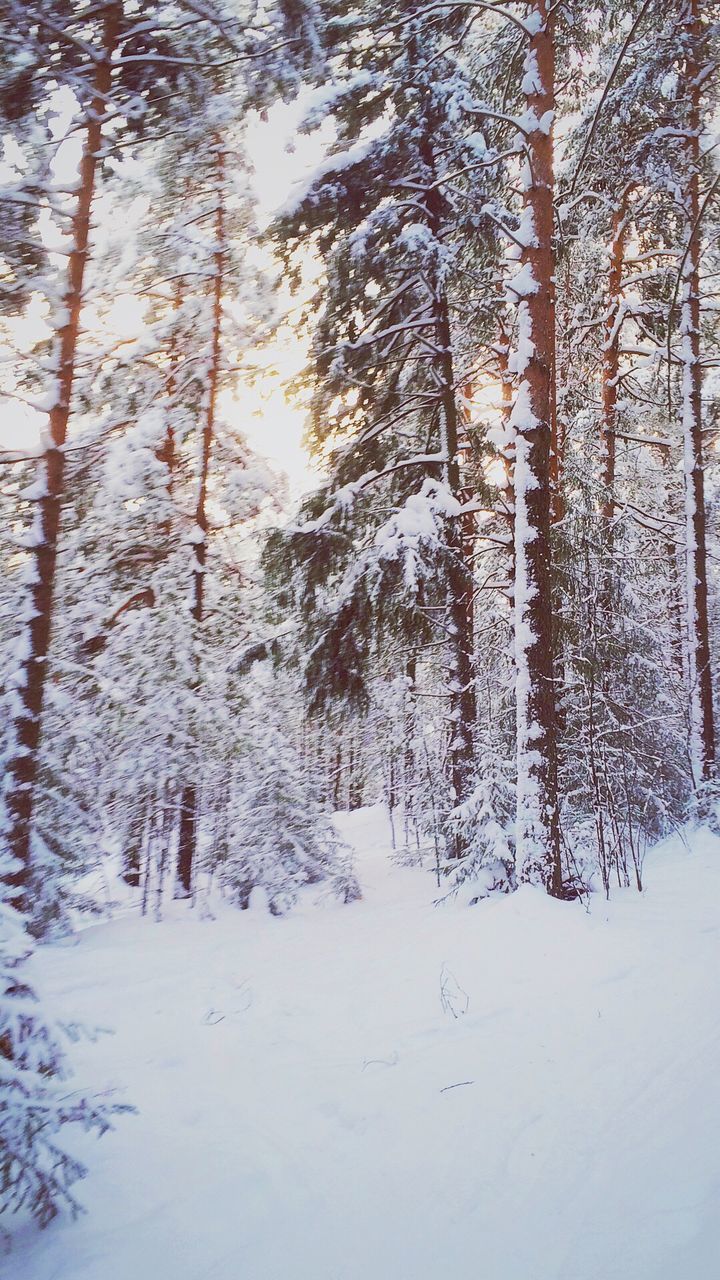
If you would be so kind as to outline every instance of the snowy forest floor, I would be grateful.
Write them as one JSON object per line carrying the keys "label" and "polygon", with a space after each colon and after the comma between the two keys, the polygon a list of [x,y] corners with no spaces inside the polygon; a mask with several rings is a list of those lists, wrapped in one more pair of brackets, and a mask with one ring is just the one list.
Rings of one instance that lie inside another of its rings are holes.
{"label": "snowy forest floor", "polygon": [[72,1048],[79,1081],[100,1090],[114,1086],[139,1109],[100,1141],[77,1135],[73,1148],[91,1169],[78,1191],[89,1212],[75,1224],[59,1219],[44,1234],[22,1228],[0,1269],[14,1280],[439,1280],[705,1280],[720,1274],[720,1071],[720,842],[705,831],[692,836],[692,853],[675,839],[648,856],[646,893],[617,892],[609,904],[596,896],[589,914],[582,905],[558,903],[529,888],[471,909],[456,902],[433,907],[436,890],[430,875],[389,861],[387,825],[379,809],[340,816],[342,832],[356,846],[364,900],[346,907],[312,894],[283,920],[218,904],[214,922],[177,903],[161,926],[131,914],[83,930],[74,946],[43,947],[32,962],[37,983],[55,1016],[113,1028],[115,1034]]}

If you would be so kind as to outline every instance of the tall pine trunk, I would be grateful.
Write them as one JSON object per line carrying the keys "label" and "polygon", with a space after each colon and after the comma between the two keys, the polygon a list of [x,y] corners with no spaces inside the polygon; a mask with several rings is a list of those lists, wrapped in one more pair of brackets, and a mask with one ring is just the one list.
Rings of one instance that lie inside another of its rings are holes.
{"label": "tall pine trunk", "polygon": [[180,358],[177,325],[181,314],[183,298],[183,285],[182,278],[177,279],[173,293],[173,322],[170,335],[168,358],[169,367],[165,385],[165,394],[167,402],[165,429],[162,441],[157,451],[157,457],[164,470],[167,507],[166,514],[160,525],[163,555],[167,557],[170,553],[173,535],[173,523],[172,514],[175,486],[175,474],[177,462],[177,453],[174,416]]}
{"label": "tall pine trunk", "polygon": [[504,317],[499,320],[499,333],[496,351],[498,375],[500,386],[500,411],[502,422],[504,443],[501,455],[504,479],[502,496],[498,503],[498,513],[506,526],[507,552],[505,560],[507,571],[507,595],[512,600],[515,578],[515,510],[514,487],[515,445],[512,423],[512,413],[514,392],[513,377],[510,367],[511,355],[511,341],[509,327]]}
{"label": "tall pine trunk", "polygon": [[17,682],[12,744],[8,759],[6,780],[7,842],[15,863],[9,881],[16,892],[15,904],[22,910],[31,909],[32,835],[37,793],[47,666],[52,628],[60,522],[65,486],[65,446],[72,407],[86,268],[88,259],[90,224],[102,138],[102,127],[112,83],[112,59],[118,40],[122,9],[121,2],[107,6],[103,17],[102,42],[95,65],[93,97],[87,110],[84,146],[80,164],[77,203],[71,226],[71,241],[62,306],[62,322],[56,333],[56,390],[54,403],[49,411],[48,446],[40,462],[33,497],[35,511],[30,546],[34,562],[25,640]]}
{"label": "tall pine trunk", "polygon": [[[447,522],[445,546],[448,558],[447,583],[447,604],[449,724],[448,769],[453,807],[461,804],[469,797],[474,775],[474,735],[476,716],[476,698],[473,647],[473,618],[474,606],[472,573],[466,556],[461,519],[451,519]],[[433,366],[434,376],[437,386],[440,429],[440,449],[443,456],[443,479],[452,495],[459,501],[463,500],[458,455],[459,431],[459,412],[456,394],[452,336],[448,299],[443,282],[435,279],[433,302],[436,346],[439,354]],[[425,197],[429,226],[437,242],[442,238],[443,222],[442,194],[434,180]],[[421,155],[433,180],[437,175],[431,135],[429,131],[421,145]],[[464,845],[458,831],[449,832],[447,853],[450,858],[463,857]]]}
{"label": "tall pine trunk", "polygon": [[697,53],[700,33],[699,0],[684,0],[681,19],[682,33],[688,48],[684,70],[684,87],[687,98],[684,139],[684,209],[688,248],[681,281],[680,340],[682,424],[684,463],[687,587],[688,671],[690,691],[690,756],[695,784],[710,778],[714,770],[715,746],[709,629],[703,446],[700,274],[700,137],[701,125],[699,67]]}
{"label": "tall pine trunk", "polygon": [[519,343],[515,366],[520,377],[511,419],[515,432],[515,632],[517,746],[517,796],[516,829],[518,879],[541,884],[555,896],[562,893],[557,776],[556,716],[553,653],[553,578],[551,542],[552,475],[556,471],[555,410],[555,261],[553,238],[553,200],[554,174],[552,116],[554,109],[554,49],[552,23],[546,0],[537,0],[529,9],[538,29],[530,38],[523,71],[528,125],[524,182],[524,207],[527,232],[515,281],[519,315]]}
{"label": "tall pine trunk", "polygon": [[616,443],[618,388],[622,318],[620,311],[622,271],[624,259],[624,247],[628,221],[626,189],[621,195],[613,210],[607,284],[607,305],[604,326],[602,367],[601,476],[603,488],[602,514],[606,527],[609,549],[612,550],[612,524],[615,508]]}
{"label": "tall pine trunk", "polygon": [[[204,620],[205,578],[208,533],[207,495],[211,456],[214,437],[218,388],[221,358],[223,285],[225,261],[225,206],[224,202],[225,156],[221,139],[215,135],[217,205],[215,212],[215,237],[211,327],[211,346],[206,405],[202,432],[200,470],[195,519],[192,617],[197,630]],[[186,782],[182,790],[178,847],[177,876],[180,893],[186,896],[191,896],[198,837],[199,786],[196,781]],[[196,649],[196,663],[200,660]],[[201,675],[198,669],[197,684]]]}
{"label": "tall pine trunk", "polygon": [[[455,806],[461,804],[469,797],[474,775],[474,733],[476,717],[476,697],[473,652],[474,618],[474,586],[471,566],[468,562],[462,517],[449,521],[446,543],[449,559],[447,586],[449,643],[451,651],[449,675],[450,720],[449,766],[452,794]],[[444,478],[451,493],[459,500],[463,499],[458,458],[458,409],[454,386],[450,327],[447,300],[443,295],[438,302],[438,339],[443,352],[441,401],[442,431],[441,449],[445,457]],[[461,857],[464,852],[462,841],[456,833],[450,841],[448,852],[451,857]]]}
{"label": "tall pine trunk", "polygon": [[630,187],[626,187],[620,195],[613,209],[612,217],[602,355],[601,380],[602,407],[600,429],[600,451],[602,495],[601,510],[605,564],[602,570],[598,615],[598,620],[609,622],[612,610],[613,590],[614,521],[616,505],[616,447],[618,388],[622,323],[621,296],[622,274],[628,219],[628,199]]}

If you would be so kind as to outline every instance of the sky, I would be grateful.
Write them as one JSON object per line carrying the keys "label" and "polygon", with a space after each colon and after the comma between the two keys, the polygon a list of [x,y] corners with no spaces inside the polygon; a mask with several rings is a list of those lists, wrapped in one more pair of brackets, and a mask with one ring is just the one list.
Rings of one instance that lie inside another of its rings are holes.
{"label": "sky", "polygon": [[[301,408],[291,403],[284,393],[282,382],[300,372],[306,355],[299,337],[287,328],[267,351],[267,362],[274,370],[256,388],[240,387],[225,396],[221,405],[222,414],[241,428],[253,448],[287,476],[290,497],[296,498],[316,485],[319,476],[303,445],[304,414]],[[286,198],[293,184],[318,163],[319,149],[318,139],[296,134],[298,107],[279,104],[262,120],[256,116],[248,130],[249,157],[253,168],[261,225]],[[0,397],[0,449],[34,452],[46,416],[18,399]],[[138,305],[130,295],[116,297],[112,313],[118,336],[138,326]],[[31,309],[30,317],[16,325],[14,339],[21,348],[40,337],[42,323],[39,313]],[[73,174],[79,157],[75,150],[67,156],[68,173]],[[0,345],[0,359],[5,358]]]}
{"label": "sky", "polygon": [[[248,153],[253,170],[261,225],[283,204],[294,184],[316,166],[320,153],[318,138],[297,133],[298,105],[278,103],[268,114],[265,122],[257,116],[248,128]],[[318,473],[302,444],[305,416],[301,409],[290,403],[284,394],[281,379],[271,378],[254,393],[247,391],[242,394],[249,410],[252,405],[252,414],[241,424],[252,446],[287,474],[292,495],[297,496],[317,485]],[[282,379],[293,377],[302,370],[306,353],[299,337],[287,328],[272,345],[268,354]]]}

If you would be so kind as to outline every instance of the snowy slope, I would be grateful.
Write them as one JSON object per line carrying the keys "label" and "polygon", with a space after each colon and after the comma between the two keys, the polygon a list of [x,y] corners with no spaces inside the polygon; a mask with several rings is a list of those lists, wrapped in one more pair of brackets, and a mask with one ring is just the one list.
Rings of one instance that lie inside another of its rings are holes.
{"label": "snowy slope", "polygon": [[497,1280],[707,1280],[720,1274],[720,1120],[719,1043],[720,841],[701,832],[689,854],[677,840],[648,859],[646,894],[625,893],[591,908],[554,902],[532,888],[476,907],[433,906],[434,884],[426,874],[389,864],[383,815],[368,809],[342,819],[344,833],[357,845],[364,900],[350,906],[307,902],[287,919],[219,907],[216,921],[199,920],[182,906],[162,926],[130,916],[86,929],[75,946],[46,948],[34,959],[36,981],[57,1014],[115,1027],[115,1034],[74,1050],[79,1078],[98,1089],[116,1085],[140,1109],[103,1140],[75,1139],[92,1173],[79,1190],[89,1212],[76,1224],[60,1221],[44,1233],[21,1229],[3,1273],[13,1280]]}

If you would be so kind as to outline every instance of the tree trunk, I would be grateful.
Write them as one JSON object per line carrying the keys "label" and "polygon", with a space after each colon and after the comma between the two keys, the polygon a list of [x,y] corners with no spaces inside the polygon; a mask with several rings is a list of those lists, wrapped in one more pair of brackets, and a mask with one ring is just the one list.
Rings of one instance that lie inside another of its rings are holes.
{"label": "tree trunk", "polygon": [[[476,717],[476,696],[474,675],[473,628],[474,601],[472,573],[465,554],[461,520],[452,519],[447,521],[446,546],[448,558],[447,585],[447,628],[450,651],[448,681],[450,706],[449,723],[449,775],[452,807],[462,804],[469,796],[474,776],[474,733]],[[439,355],[432,368],[437,386],[440,429],[440,448],[444,459],[443,478],[451,494],[463,502],[458,456],[459,416],[455,387],[452,336],[447,296],[443,284],[435,281],[433,300],[436,345]],[[425,202],[430,229],[436,238],[441,238],[443,220],[442,197],[437,184],[429,187]],[[423,160],[434,179],[436,170],[431,138],[429,133],[423,140],[420,149]],[[451,832],[448,841],[447,853],[450,858],[460,858],[464,852],[464,843],[458,832]]]}
{"label": "tree trunk", "polygon": [[173,536],[173,525],[172,512],[175,484],[175,474],[177,458],[175,431],[173,422],[180,356],[178,345],[177,325],[182,306],[182,280],[178,279],[175,286],[173,300],[173,324],[170,336],[168,356],[169,369],[165,384],[165,394],[167,401],[167,409],[165,430],[162,441],[157,451],[157,457],[164,469],[167,504],[167,511],[160,527],[160,534],[165,555],[169,555]]}
{"label": "tree trunk", "polygon": [[[474,615],[474,585],[464,541],[462,519],[452,519],[448,524],[446,545],[449,561],[447,586],[448,606],[448,628],[451,652],[449,673],[450,717],[449,765],[453,805],[462,804],[469,796],[473,784],[474,740],[476,709],[473,651]],[[450,328],[447,299],[442,295],[438,300],[438,344],[443,352],[441,400],[442,434],[441,449],[447,461],[444,465],[444,478],[450,491],[459,501],[463,500],[458,459],[458,411],[454,387]],[[449,842],[448,855],[453,858],[461,857],[464,851],[463,840],[455,833]]]}
{"label": "tree trunk", "polygon": [[556,717],[553,657],[553,575],[550,537],[555,413],[555,259],[553,241],[553,195],[554,171],[551,114],[554,109],[554,50],[552,24],[546,0],[535,0],[530,16],[538,19],[539,30],[531,38],[525,62],[526,106],[537,122],[528,135],[524,201],[525,217],[533,232],[522,251],[517,286],[520,343],[515,365],[520,378],[511,420],[516,433],[515,488],[515,629],[517,746],[517,819],[516,828],[518,879],[542,884],[554,895],[562,894],[557,777]]}
{"label": "tree trunk", "polygon": [[180,891],[178,896],[189,897],[192,893],[194,864],[196,848],[197,790],[193,784],[187,784],[182,788],[180,807],[180,819],[178,839],[177,870],[177,878]]}
{"label": "tree trunk", "polygon": [[[215,134],[214,143],[216,159],[217,203],[215,215],[215,238],[211,333],[211,352],[205,417],[202,434],[199,485],[195,516],[192,618],[198,629],[203,622],[205,573],[207,550],[208,522],[206,504],[211,455],[215,431],[215,422],[221,355],[222,326],[223,276],[225,261],[225,214],[224,197],[225,155],[220,137]],[[186,783],[182,789],[177,874],[180,896],[191,896],[197,848],[199,790],[195,783]]]}
{"label": "tree trunk", "polygon": [[601,582],[599,604],[599,619],[610,620],[613,600],[613,570],[616,463],[616,448],[618,381],[620,366],[620,349],[622,325],[621,292],[625,240],[628,224],[627,202],[630,188],[626,187],[613,208],[607,286],[606,309],[603,331],[601,382],[602,406],[600,430],[601,480],[603,491],[601,506],[603,534],[604,565],[601,571]]}
{"label": "tree trunk", "polygon": [[39,465],[31,546],[34,563],[26,637],[16,688],[17,700],[13,718],[13,742],[9,755],[6,786],[7,843],[15,864],[7,881],[15,891],[15,905],[23,911],[31,910],[32,834],[42,734],[42,719],[55,590],[58,541],[65,482],[65,446],[72,405],[86,266],[88,258],[90,222],[102,136],[102,126],[112,82],[112,57],[118,40],[122,3],[107,6],[103,20],[102,46],[97,55],[93,95],[86,117],[85,143],[80,164],[77,204],[71,227],[71,242],[62,307],[63,320],[56,334],[57,368],[55,401],[49,412],[49,444]]}
{"label": "tree trunk", "polygon": [[681,21],[684,36],[690,46],[685,62],[685,88],[688,103],[685,137],[684,203],[688,245],[681,285],[680,356],[682,371],[682,426],[684,453],[687,591],[688,670],[690,692],[690,757],[695,785],[709,779],[714,771],[715,745],[709,629],[702,423],[702,373],[700,343],[700,230],[698,225],[700,209],[700,133],[701,125],[699,68],[696,50],[700,35],[699,0],[685,0]]}
{"label": "tree trunk", "polygon": [[215,222],[214,276],[213,280],[211,356],[208,380],[207,405],[202,435],[201,461],[198,494],[195,516],[196,532],[194,543],[195,566],[193,571],[194,585],[194,595],[192,615],[197,624],[203,622],[204,602],[204,587],[208,526],[206,506],[208,481],[214,433],[221,354],[222,323],[223,276],[225,260],[224,235],[224,181],[225,159],[220,138],[215,135],[217,186],[217,204]]}
{"label": "tree trunk", "polygon": [[411,823],[418,832],[418,818],[416,807],[417,760],[416,755],[416,687],[417,665],[416,659],[414,655],[407,659],[405,670],[405,691],[403,703],[403,826],[405,847],[409,848]]}
{"label": "tree trunk", "polygon": [[501,457],[505,483],[501,500],[498,504],[498,512],[507,528],[507,594],[510,599],[514,590],[515,572],[515,553],[514,549],[515,529],[514,477],[515,451],[514,433],[511,424],[514,388],[512,374],[510,368],[511,342],[505,317],[501,316],[499,323],[499,332],[497,350],[497,362],[501,393],[500,410],[502,416],[504,444]]}
{"label": "tree trunk", "polygon": [[139,887],[141,881],[142,859],[142,852],[144,843],[148,804],[143,796],[132,810],[125,834],[122,855],[122,862],[121,877],[127,885],[134,888]]}
{"label": "tree trunk", "polygon": [[622,270],[624,258],[624,245],[628,222],[626,188],[613,211],[609,269],[607,285],[607,306],[604,330],[602,369],[601,476],[603,487],[602,517],[607,526],[608,542],[612,550],[612,524],[615,508],[615,482],[618,381],[620,357],[621,317],[620,309]]}

